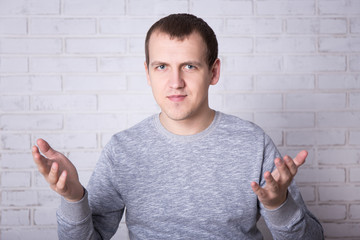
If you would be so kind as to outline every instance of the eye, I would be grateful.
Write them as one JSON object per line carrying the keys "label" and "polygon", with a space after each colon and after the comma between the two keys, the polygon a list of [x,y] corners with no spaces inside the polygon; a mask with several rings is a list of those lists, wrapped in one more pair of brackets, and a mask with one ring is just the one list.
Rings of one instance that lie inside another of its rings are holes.
{"label": "eye", "polygon": [[159,70],[163,70],[167,67],[164,65],[160,65],[155,68]]}
{"label": "eye", "polygon": [[188,64],[186,66],[185,64],[185,69],[188,70],[192,70],[196,68],[194,65]]}

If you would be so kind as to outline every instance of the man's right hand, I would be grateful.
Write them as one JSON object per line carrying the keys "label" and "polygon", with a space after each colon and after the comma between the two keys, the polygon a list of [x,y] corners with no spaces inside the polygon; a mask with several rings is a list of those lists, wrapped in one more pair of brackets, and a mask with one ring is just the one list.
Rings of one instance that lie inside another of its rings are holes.
{"label": "man's right hand", "polygon": [[[54,191],[63,196],[66,200],[75,202],[81,200],[84,194],[84,189],[79,180],[77,171],[74,165],[70,161],[67,157],[51,148],[49,144],[42,139],[38,139],[37,142],[38,147],[33,145],[32,150],[32,155],[40,173],[44,176],[45,180],[50,184],[50,186]],[[41,152],[44,156],[39,153]]]}

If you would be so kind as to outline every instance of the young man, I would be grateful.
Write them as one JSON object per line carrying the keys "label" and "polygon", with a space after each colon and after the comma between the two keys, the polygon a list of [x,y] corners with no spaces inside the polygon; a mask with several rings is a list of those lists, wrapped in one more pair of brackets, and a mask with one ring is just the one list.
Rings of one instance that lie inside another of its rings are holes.
{"label": "young man", "polygon": [[[39,169],[54,190],[63,196],[61,204],[57,214],[59,226],[58,230],[60,239],[110,239],[116,231],[126,207],[126,221],[131,239],[262,239],[262,235],[256,227],[257,221],[262,214],[275,239],[323,239],[322,226],[307,209],[296,186],[292,181],[298,167],[304,163],[307,153],[302,150],[294,160],[287,156],[281,159],[278,151],[269,137],[256,125],[238,118],[210,109],[208,103],[208,87],[218,82],[220,73],[220,61],[217,56],[217,42],[214,32],[203,20],[188,14],[174,14],[159,20],[149,30],[146,39],[146,58],[145,67],[148,83],[151,87],[155,98],[161,109],[161,113],[150,117],[129,129],[114,135],[104,149],[86,190],[81,185],[75,168],[65,156],[54,150],[43,140],[39,139],[37,143],[40,148],[33,146],[33,158]],[[41,156],[40,151],[46,156]]]}

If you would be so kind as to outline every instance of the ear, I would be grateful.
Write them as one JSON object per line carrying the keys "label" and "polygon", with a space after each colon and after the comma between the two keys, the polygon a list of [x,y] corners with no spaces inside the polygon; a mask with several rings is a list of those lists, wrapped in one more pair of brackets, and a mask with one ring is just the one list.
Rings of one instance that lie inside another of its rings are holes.
{"label": "ear", "polygon": [[220,67],[221,65],[220,60],[221,59],[217,58],[214,63],[210,71],[211,71],[211,78],[210,85],[216,85],[218,83],[220,76]]}
{"label": "ear", "polygon": [[149,75],[149,70],[146,62],[145,60],[144,65],[146,74],[147,80],[148,85],[151,86],[150,76]]}

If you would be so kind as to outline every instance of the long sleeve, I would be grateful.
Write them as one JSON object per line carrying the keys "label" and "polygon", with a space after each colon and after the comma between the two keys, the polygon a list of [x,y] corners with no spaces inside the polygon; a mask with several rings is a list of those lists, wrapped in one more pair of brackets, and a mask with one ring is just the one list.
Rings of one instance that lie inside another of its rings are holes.
{"label": "long sleeve", "polygon": [[84,195],[83,199],[78,202],[69,202],[64,199],[62,199],[60,207],[57,212],[58,226],[58,235],[60,240],[71,239],[83,240],[104,239],[109,239],[116,233],[124,211],[124,205],[120,195],[113,185],[112,180],[113,175],[112,160],[112,153],[110,147],[106,146],[103,151],[90,180]]}
{"label": "long sleeve", "polygon": [[[267,210],[260,202],[260,210],[270,231],[275,239],[293,239],[291,240],[300,239],[318,240],[324,239],[322,226],[312,213],[308,210],[294,181],[293,181],[288,189],[288,197],[284,204],[283,204],[278,208],[274,210]],[[274,169],[273,162],[276,157],[280,157],[280,155],[270,138],[266,136],[265,139],[264,170],[272,170]],[[264,185],[266,181],[262,180],[262,185]],[[264,172],[263,170],[262,177]],[[301,171],[300,167],[299,171]]]}

